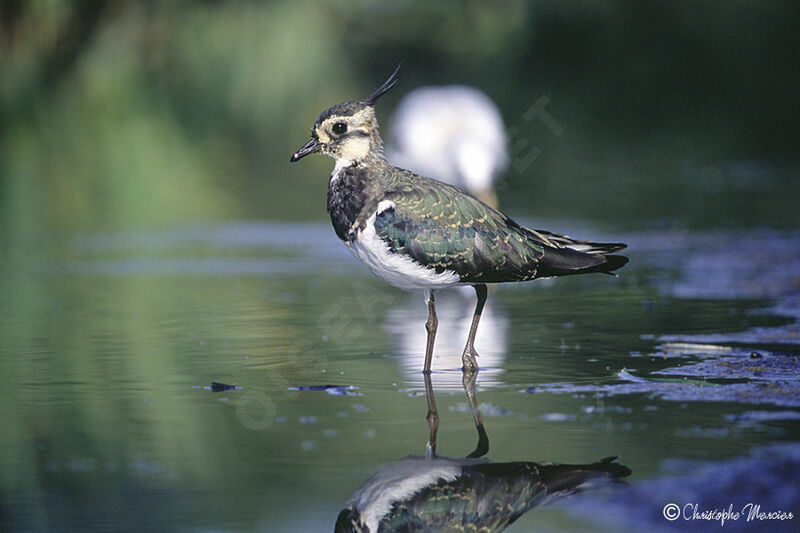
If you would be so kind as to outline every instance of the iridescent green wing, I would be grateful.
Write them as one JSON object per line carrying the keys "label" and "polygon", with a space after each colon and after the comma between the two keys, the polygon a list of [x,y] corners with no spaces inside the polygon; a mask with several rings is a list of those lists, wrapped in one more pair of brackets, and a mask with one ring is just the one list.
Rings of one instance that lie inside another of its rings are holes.
{"label": "iridescent green wing", "polygon": [[376,216],[375,227],[377,235],[384,240],[393,252],[404,255],[439,272],[450,270],[456,272],[463,282],[494,282],[527,280],[535,277],[539,260],[544,254],[545,243],[537,240],[534,233],[520,226],[501,213],[451,186],[393,168],[393,183],[382,198],[392,202],[393,206],[385,209]]}

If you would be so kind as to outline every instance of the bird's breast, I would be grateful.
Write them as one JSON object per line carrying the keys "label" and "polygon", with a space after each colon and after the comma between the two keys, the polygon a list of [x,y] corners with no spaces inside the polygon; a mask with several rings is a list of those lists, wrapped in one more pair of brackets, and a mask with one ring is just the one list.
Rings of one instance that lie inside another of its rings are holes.
{"label": "bird's breast", "polygon": [[327,199],[327,209],[331,218],[331,222],[338,237],[345,242],[352,242],[355,238],[357,232],[367,218],[366,211],[371,203],[376,203],[369,198],[368,191],[368,184],[363,173],[350,171],[350,169],[341,169],[335,168],[329,183]]}

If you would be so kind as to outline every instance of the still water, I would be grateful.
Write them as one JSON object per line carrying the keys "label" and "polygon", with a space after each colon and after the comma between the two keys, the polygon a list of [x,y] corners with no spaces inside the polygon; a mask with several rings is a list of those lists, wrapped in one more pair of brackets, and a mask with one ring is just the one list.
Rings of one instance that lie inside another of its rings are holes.
{"label": "still water", "polygon": [[[0,263],[0,329],[4,385],[0,390],[0,530],[19,531],[331,531],[349,496],[376,472],[410,455],[424,455],[429,432],[423,367],[425,310],[421,295],[387,287],[347,254],[326,224],[241,224],[138,233],[88,234],[61,239],[47,237],[28,248],[11,248]],[[800,234],[783,232],[615,234],[550,222],[547,227],[590,238],[627,241],[631,260],[618,277],[595,276],[492,287],[476,344],[482,366],[475,395],[490,443],[488,458],[499,463],[524,461],[588,464],[613,455],[633,473],[621,484],[599,486],[527,512],[506,531],[658,531],[718,529],[720,521],[665,520],[664,505],[697,503],[700,510],[760,504],[762,511],[794,512],[794,520],[726,521],[725,531],[797,530],[800,495],[800,364]],[[462,459],[475,448],[478,437],[458,366],[475,293],[451,291],[437,297],[440,324],[431,382],[439,410],[438,455]]]}

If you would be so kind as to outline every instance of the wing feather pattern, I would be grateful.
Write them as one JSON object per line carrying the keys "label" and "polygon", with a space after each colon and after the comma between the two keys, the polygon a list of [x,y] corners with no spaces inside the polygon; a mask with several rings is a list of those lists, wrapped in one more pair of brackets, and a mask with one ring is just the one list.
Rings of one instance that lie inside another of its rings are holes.
{"label": "wing feather pattern", "polygon": [[624,248],[620,243],[607,244],[577,241],[561,235],[527,229],[494,209],[453,187],[404,171],[398,172],[395,168],[395,182],[382,199],[392,201],[393,207],[384,210],[375,217],[376,234],[387,243],[392,252],[408,256],[417,262],[441,272],[448,270],[456,272],[463,282],[474,283],[522,281],[540,277],[566,275],[590,271],[610,271],[623,265],[627,260],[615,259],[610,261],[604,254]]}

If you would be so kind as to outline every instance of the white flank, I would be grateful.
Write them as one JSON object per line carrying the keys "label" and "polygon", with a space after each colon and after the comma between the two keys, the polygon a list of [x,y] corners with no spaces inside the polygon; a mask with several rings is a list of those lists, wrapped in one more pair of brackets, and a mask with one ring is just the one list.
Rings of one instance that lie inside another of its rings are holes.
{"label": "white flank", "polygon": [[375,532],[382,517],[389,512],[394,503],[409,498],[419,491],[436,483],[441,479],[449,482],[454,480],[461,474],[463,465],[487,462],[482,460],[438,458],[432,459],[416,456],[409,456],[386,466],[370,478],[352,494],[346,505],[360,512],[362,520],[370,532]]}
{"label": "white flank", "polygon": [[408,257],[392,252],[384,241],[376,234],[374,226],[376,216],[387,209],[394,208],[396,204],[387,200],[380,202],[376,211],[367,222],[365,229],[357,234],[355,241],[347,244],[348,249],[359,259],[376,275],[388,283],[402,289],[439,289],[451,286],[459,282],[460,278],[455,272],[446,270],[438,274],[433,268],[424,266]]}

